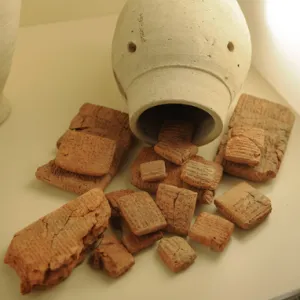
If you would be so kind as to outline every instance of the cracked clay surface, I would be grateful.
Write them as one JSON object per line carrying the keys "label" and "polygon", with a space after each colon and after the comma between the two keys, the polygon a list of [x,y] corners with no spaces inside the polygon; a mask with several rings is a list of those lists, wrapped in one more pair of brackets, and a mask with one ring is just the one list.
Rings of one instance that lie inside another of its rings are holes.
{"label": "cracked clay surface", "polygon": [[28,293],[36,286],[47,286],[57,284],[63,279],[69,276],[73,268],[83,260],[85,250],[96,241],[101,234],[106,230],[111,212],[109,205],[101,189],[94,189],[72,201],[28,226],[15,235],[7,251],[5,258],[5,262],[15,269],[21,279],[21,291],[23,294]]}

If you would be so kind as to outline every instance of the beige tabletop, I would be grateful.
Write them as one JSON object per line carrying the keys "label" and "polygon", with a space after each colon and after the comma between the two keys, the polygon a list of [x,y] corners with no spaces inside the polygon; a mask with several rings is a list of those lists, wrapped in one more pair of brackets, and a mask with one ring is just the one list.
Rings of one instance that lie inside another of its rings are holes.
{"label": "beige tabletop", "polygon": [[[5,93],[12,101],[12,113],[7,122],[0,126],[0,237],[1,260],[3,259],[6,249],[14,233],[38,218],[59,207],[76,196],[45,184],[36,180],[34,175],[36,168],[54,157],[56,140],[64,131],[73,117],[84,102],[99,104],[126,111],[126,109],[113,80],[110,61],[110,47],[116,16],[109,16],[98,19],[60,23],[21,28],[11,75]],[[282,166],[277,178],[272,182],[262,185],[254,184],[272,200],[273,211],[268,220],[252,231],[247,232],[236,230],[229,245],[223,253],[215,253],[200,245],[196,247],[198,257],[194,265],[181,274],[174,275],[164,267],[158,257],[154,247],[143,252],[136,256],[136,263],[132,270],[118,280],[110,279],[100,271],[92,270],[86,262],[75,269],[70,278],[55,288],[42,292],[35,292],[25,298],[19,294],[19,279],[13,270],[4,264],[0,265],[0,283],[1,299],[9,300],[26,299],[58,300],[105,299],[151,300],[155,299],[180,300],[190,298],[209,300],[219,299],[244,300],[265,300],[299,289],[300,241],[298,230],[300,226],[299,176],[297,171],[300,167],[299,153],[300,143],[300,120],[298,116]],[[285,102],[254,69],[251,69],[243,91],[278,102]],[[129,179],[128,168],[138,149],[139,145],[132,152],[130,157],[107,191],[131,187]],[[215,154],[218,140],[199,149],[199,153],[209,159]],[[225,176],[217,192],[219,195],[241,180]],[[197,210],[214,211],[215,206],[200,206]]]}

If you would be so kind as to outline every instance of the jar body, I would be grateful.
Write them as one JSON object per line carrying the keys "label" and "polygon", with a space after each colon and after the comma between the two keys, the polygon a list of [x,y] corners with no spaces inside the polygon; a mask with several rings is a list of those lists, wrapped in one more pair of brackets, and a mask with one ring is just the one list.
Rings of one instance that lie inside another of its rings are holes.
{"label": "jar body", "polygon": [[114,35],[112,51],[112,62],[116,80],[122,93],[126,99],[129,111],[131,129],[139,138],[151,144],[155,143],[160,125],[167,118],[175,118],[191,120],[196,124],[196,131],[193,142],[199,146],[209,143],[221,134],[229,105],[234,97],[238,94],[247,75],[251,62],[251,56],[252,52],[250,34],[243,14],[236,0],[208,0],[202,1],[184,0],[180,1],[172,0],[129,0],[121,12]]}

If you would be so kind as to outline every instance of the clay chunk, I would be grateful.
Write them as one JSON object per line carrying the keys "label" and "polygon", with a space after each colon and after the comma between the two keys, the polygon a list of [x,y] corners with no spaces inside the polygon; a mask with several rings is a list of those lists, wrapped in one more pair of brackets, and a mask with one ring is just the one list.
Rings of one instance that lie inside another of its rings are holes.
{"label": "clay chunk", "polygon": [[174,186],[164,184],[160,184],[157,192],[156,199],[156,203],[159,208],[164,216],[168,224],[166,231],[180,235],[187,235],[189,230],[191,221],[193,217],[197,200],[197,193],[191,191],[183,188],[178,188]]}
{"label": "clay chunk", "polygon": [[182,271],[186,269],[193,264],[196,258],[196,253],[184,238],[174,236],[176,237],[164,238],[160,241],[157,249],[158,253],[162,260],[170,270],[176,273]]}
{"label": "clay chunk", "polygon": [[193,137],[194,129],[194,125],[191,123],[186,121],[178,120],[166,120],[163,124],[158,137],[158,141],[182,141],[191,142]]}
{"label": "clay chunk", "polygon": [[222,167],[218,164],[214,162],[205,161],[203,158],[202,161],[189,160],[182,168],[181,179],[188,184],[195,187],[205,189],[212,190],[216,189],[222,177]]}
{"label": "clay chunk", "polygon": [[149,194],[145,192],[136,192],[129,195],[121,197],[117,201],[121,214],[129,226],[130,230],[136,235],[139,236],[158,231],[166,227],[167,225],[166,221],[161,212]]}
{"label": "clay chunk", "polygon": [[143,147],[137,156],[133,163],[131,167],[131,183],[138,188],[153,194],[157,192],[158,186],[161,182],[179,187],[183,187],[183,183],[180,177],[181,171],[181,167],[171,163],[165,159],[165,161],[167,176],[163,181],[159,182],[147,182],[142,180],[140,172],[140,165],[143,163],[159,160],[162,158],[154,151],[153,147]]}
{"label": "clay chunk", "polygon": [[14,268],[21,280],[21,290],[22,294],[29,293],[35,287],[47,287],[57,284],[65,278],[69,276],[78,263],[84,259],[85,251],[94,244],[101,235],[107,228],[111,212],[110,207],[101,189],[94,189],[74,200],[69,202],[53,212],[41,218],[17,233],[16,233],[11,242],[5,256],[4,262]]}
{"label": "clay chunk", "polygon": [[260,192],[256,189],[247,183],[244,182],[237,185],[233,188],[217,198],[215,201],[215,204],[219,210],[226,218],[230,220],[243,229],[250,229],[254,227],[263,221],[271,213],[272,209],[271,203],[270,199],[265,196]]}
{"label": "clay chunk", "polygon": [[222,252],[226,246],[229,241],[231,236],[234,229],[234,224],[231,222],[221,217],[205,212],[200,213],[195,222],[192,226],[189,233],[189,237],[193,240],[209,247],[213,250],[218,252]]}
{"label": "clay chunk", "polygon": [[116,141],[99,136],[87,134],[79,131],[69,130],[64,137],[58,150],[55,162],[57,166],[65,170],[79,174],[95,176],[101,176],[107,174],[111,167],[116,149]]}
{"label": "clay chunk", "polygon": [[50,161],[50,162],[38,168],[36,172],[36,178],[42,181],[67,191],[80,195],[85,193],[94,188],[99,188],[103,190],[107,187],[112,180],[113,176],[111,174],[107,174],[103,176],[98,177],[94,176],[82,175],[77,174],[64,170],[60,168],[55,165],[54,161]]}
{"label": "clay chunk", "polygon": [[[226,173],[249,180],[257,182],[264,182],[275,177],[279,170],[289,139],[294,123],[295,117],[292,111],[287,107],[251,95],[243,94],[240,98],[229,123],[229,127],[222,140],[217,153],[215,161],[222,164]],[[243,154],[234,141],[238,138],[240,144],[243,143]],[[260,157],[253,158],[253,155],[258,153],[258,148],[260,151]],[[252,128],[252,130],[247,129]]]}
{"label": "clay chunk", "polygon": [[142,180],[147,182],[160,181],[166,178],[167,176],[165,162],[162,160],[156,160],[158,161],[153,161],[145,163],[142,163],[140,166],[140,171]]}
{"label": "clay chunk", "polygon": [[119,277],[124,274],[133,266],[135,262],[134,258],[120,242],[113,236],[104,236],[97,248],[94,250],[90,260],[92,267],[101,269],[103,267],[109,276],[115,278]]}
{"label": "clay chunk", "polygon": [[133,234],[130,230],[128,226],[124,221],[122,224],[122,239],[121,237],[122,242],[127,249],[130,253],[135,254],[153,245],[156,241],[160,240],[163,236],[163,233],[160,231],[148,234],[141,236],[137,236]]}
{"label": "clay chunk", "polygon": [[191,142],[179,141],[160,141],[155,145],[154,149],[157,154],[171,162],[177,165],[181,165],[185,162],[191,157],[197,154],[198,150],[197,146],[190,143]]}

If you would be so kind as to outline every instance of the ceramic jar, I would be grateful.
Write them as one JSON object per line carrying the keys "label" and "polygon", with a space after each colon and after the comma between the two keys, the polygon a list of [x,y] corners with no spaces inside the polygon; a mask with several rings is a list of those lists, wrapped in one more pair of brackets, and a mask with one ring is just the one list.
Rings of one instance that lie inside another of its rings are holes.
{"label": "ceramic jar", "polygon": [[127,102],[130,118],[130,127],[137,137],[146,142],[152,144],[156,142],[158,131],[164,119],[182,119],[191,120],[197,126],[193,142],[200,146],[210,142],[220,135],[230,103],[240,90],[247,75],[251,62],[251,56],[252,52],[250,34],[243,14],[236,0],[129,0],[125,5],[119,17],[115,31],[112,47],[112,61],[114,74],[120,90]]}
{"label": "ceramic jar", "polygon": [[10,108],[8,101],[3,93],[4,88],[9,74],[12,60],[19,23],[20,14],[21,0],[0,0],[0,124],[6,119],[9,114]]}

